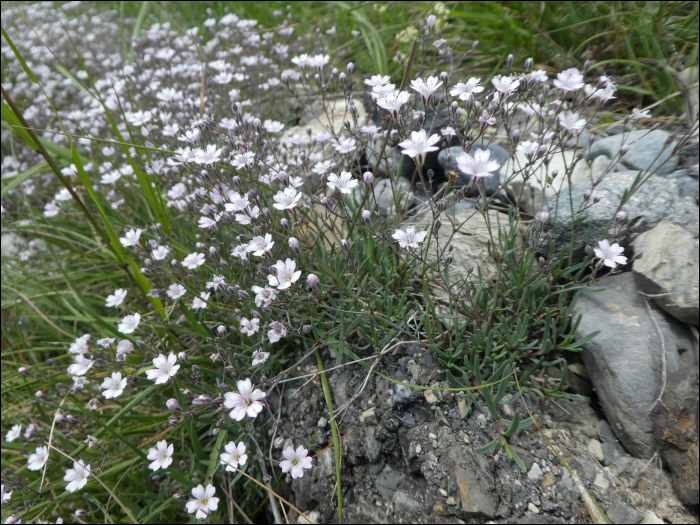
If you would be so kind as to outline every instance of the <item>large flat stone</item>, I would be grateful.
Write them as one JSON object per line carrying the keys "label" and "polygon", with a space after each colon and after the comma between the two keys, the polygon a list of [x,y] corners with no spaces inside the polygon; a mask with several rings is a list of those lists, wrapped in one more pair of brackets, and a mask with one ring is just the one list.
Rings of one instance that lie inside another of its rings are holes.
{"label": "large flat stone", "polygon": [[639,236],[634,243],[635,252],[643,251],[643,258],[634,261],[633,270],[638,282],[646,293],[654,295],[654,300],[659,306],[678,320],[695,325],[699,325],[699,267],[700,247],[698,241],[685,229],[670,223],[662,222],[653,229]]}
{"label": "large flat stone", "polygon": [[[635,233],[640,234],[650,230],[663,221],[685,228],[694,238],[698,239],[699,220],[698,207],[694,200],[680,196],[676,186],[662,177],[653,175],[635,191],[622,208],[627,216],[626,239]],[[605,238],[612,239],[612,226],[606,231],[623,197],[623,193],[631,188],[637,176],[637,172],[623,171],[608,174],[592,193],[591,204],[597,195],[601,200],[592,204],[582,213],[583,221],[579,224],[575,234],[574,262],[582,260],[585,254],[584,250],[586,245],[597,246],[597,241]],[[548,210],[552,219],[556,213],[556,222],[552,231],[555,254],[563,249],[568,252],[573,224],[568,196],[557,201],[556,197],[550,197],[542,208]],[[580,185],[575,187],[572,193],[573,210],[580,210],[584,204],[584,194],[591,186]],[[541,251],[547,252],[546,244]],[[622,246],[626,245],[627,241],[623,239]]]}
{"label": "large flat stone", "polygon": [[[650,411],[663,388],[663,373],[670,374],[681,368],[679,350],[692,349],[693,342],[687,329],[650,302],[647,309],[646,299],[631,272],[602,279],[594,288],[603,290],[599,292],[584,292],[579,298],[574,310],[574,318],[582,316],[574,337],[578,339],[600,329],[599,334],[584,345],[582,356],[610,425],[618,438],[630,452],[641,458],[649,458],[657,449],[653,434],[653,424]],[[665,347],[665,368],[662,359],[662,347]],[[657,327],[657,323],[663,337],[663,345]],[[656,322],[651,318],[649,308]]]}
{"label": "large flat stone", "polygon": [[644,130],[639,130],[614,135],[594,142],[586,156],[588,160],[592,160],[599,156],[604,155],[612,159],[618,159],[622,144],[630,145],[628,152],[621,159],[622,164],[632,170],[643,170],[652,174],[658,167],[657,175],[666,175],[676,170],[679,162],[678,157],[671,157],[674,144],[664,150],[663,147],[670,134],[662,130],[650,131]]}

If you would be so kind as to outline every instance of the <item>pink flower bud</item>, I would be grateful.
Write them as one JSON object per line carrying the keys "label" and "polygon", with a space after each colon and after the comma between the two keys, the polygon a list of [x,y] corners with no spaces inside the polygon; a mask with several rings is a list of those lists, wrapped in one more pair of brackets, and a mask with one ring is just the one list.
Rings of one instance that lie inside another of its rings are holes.
{"label": "pink flower bud", "polygon": [[280,222],[281,226],[286,229],[290,228],[289,227],[289,223],[288,219],[284,218],[282,218]]}
{"label": "pink flower bud", "polygon": [[312,289],[317,291],[320,287],[320,281],[317,275],[313,274],[309,274],[307,277],[307,282]]}
{"label": "pink flower bud", "polygon": [[544,225],[549,219],[549,214],[547,211],[543,211],[538,214],[538,219],[540,223],[540,224]]}
{"label": "pink flower bud", "polygon": [[256,118],[253,119],[253,125],[256,129],[260,129],[262,127],[262,123],[260,119],[256,117]]}
{"label": "pink flower bud", "polygon": [[290,237],[288,241],[289,248],[296,254],[299,255],[300,253],[300,245],[299,241],[295,238],[294,237]]}
{"label": "pink flower bud", "polygon": [[181,412],[182,410],[181,406],[178,401],[174,398],[172,398],[165,402],[167,407],[171,412]]}
{"label": "pink flower bud", "polygon": [[630,148],[631,147],[627,144],[623,144],[620,149],[620,155],[622,156],[628,152]]}
{"label": "pink flower bud", "polygon": [[369,223],[371,220],[372,213],[368,210],[363,210],[362,215],[362,219],[365,223]]}
{"label": "pink flower bud", "polygon": [[626,219],[626,213],[623,211],[621,211],[616,214],[616,220],[619,222],[624,222]]}
{"label": "pink flower bud", "polygon": [[374,186],[374,177],[372,173],[368,171],[363,174],[363,179],[366,185],[372,189]]}
{"label": "pink flower bud", "polygon": [[217,329],[217,331],[219,334],[223,336],[224,335],[227,333],[227,330],[225,326],[224,325],[220,325]]}

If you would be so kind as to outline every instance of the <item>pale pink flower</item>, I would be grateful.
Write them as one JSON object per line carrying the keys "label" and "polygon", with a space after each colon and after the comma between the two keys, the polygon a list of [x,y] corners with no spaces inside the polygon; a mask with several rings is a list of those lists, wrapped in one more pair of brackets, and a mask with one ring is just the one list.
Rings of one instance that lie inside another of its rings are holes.
{"label": "pale pink flower", "polygon": [[116,307],[122,304],[127,294],[127,290],[121,289],[116,289],[113,294],[108,296],[106,300],[106,307]]}
{"label": "pale pink flower", "polygon": [[195,269],[204,264],[205,264],[205,253],[200,253],[195,252],[188,255],[183,259],[182,264],[185,268],[190,269]]}
{"label": "pale pink flower", "polygon": [[586,119],[578,119],[579,114],[574,112],[569,112],[565,114],[561,112],[558,117],[560,123],[563,128],[568,131],[579,132],[584,129],[586,123]]}
{"label": "pale pink flower", "polygon": [[371,87],[380,86],[384,85],[390,82],[390,76],[383,76],[378,74],[373,76],[369,79],[365,79],[364,82],[367,85]]}
{"label": "pale pink flower", "polygon": [[265,393],[258,389],[253,389],[251,381],[249,378],[237,381],[237,388],[238,392],[228,392],[224,394],[224,406],[230,410],[229,415],[232,419],[239,421],[243,420],[246,415],[250,418],[255,418],[264,408],[262,401],[266,397]]}
{"label": "pale pink flower", "polygon": [[511,94],[519,87],[520,82],[521,81],[513,77],[507,76],[497,76],[492,79],[492,83],[496,89],[503,98],[507,98]]}
{"label": "pale pink flower", "polygon": [[599,241],[599,247],[594,249],[596,257],[602,260],[604,265],[614,269],[618,265],[625,265],[627,262],[627,258],[623,255],[624,249],[617,243],[610,245],[608,241],[606,239]]}
{"label": "pale pink flower", "polygon": [[339,189],[341,193],[346,194],[352,193],[353,189],[358,185],[358,181],[353,178],[350,172],[342,171],[339,177],[336,173],[332,173],[329,175],[327,184],[332,190]]}
{"label": "pale pink flower", "polygon": [[422,243],[427,235],[427,231],[416,232],[415,227],[413,226],[408,226],[405,231],[398,229],[393,233],[392,237],[399,242],[400,248],[419,249],[419,243]]}
{"label": "pale pink flower", "polygon": [[252,239],[248,245],[247,251],[252,252],[254,256],[262,256],[266,251],[271,250],[274,243],[272,240],[272,236],[269,233],[264,236],[257,236]]}
{"label": "pale pink flower", "polygon": [[88,352],[89,348],[88,343],[90,339],[90,334],[86,334],[76,339],[72,344],[71,342],[68,352],[71,353],[82,354]]}
{"label": "pale pink flower", "polygon": [[425,82],[421,77],[411,81],[411,88],[421,95],[424,105],[426,105],[434,93],[442,86],[443,82],[438,79],[438,77],[429,77]]}
{"label": "pale pink flower", "polygon": [[298,280],[301,274],[301,271],[296,271],[296,262],[288,258],[284,263],[280,260],[273,266],[276,270],[276,276],[271,274],[267,276],[270,286],[278,287],[278,290],[283,290],[289,288],[292,284]]}
{"label": "pale pink flower", "polygon": [[356,149],[356,140],[350,137],[341,137],[338,139],[333,141],[333,148],[338,152],[342,154],[344,153],[348,154]]}
{"label": "pale pink flower", "polygon": [[465,101],[473,98],[473,94],[482,92],[485,88],[483,86],[479,86],[481,79],[472,77],[465,83],[460,82],[453,87],[450,92],[450,95],[456,96],[461,100]]}
{"label": "pale pink flower", "polygon": [[493,176],[493,173],[501,166],[494,160],[490,160],[490,150],[477,149],[473,157],[466,153],[463,153],[456,158],[458,169],[464,173],[471,176],[476,179]]}
{"label": "pale pink flower", "polygon": [[256,366],[260,364],[264,364],[269,357],[270,353],[268,352],[264,352],[257,350],[252,353],[253,358],[252,365]]}
{"label": "pale pink flower", "polygon": [[260,323],[259,319],[255,318],[249,320],[245,318],[241,318],[240,325],[241,331],[248,336],[251,336],[258,332]]}
{"label": "pale pink flower", "polygon": [[420,166],[424,164],[427,154],[438,150],[438,146],[435,146],[441,139],[439,135],[435,134],[428,136],[426,130],[422,129],[419,131],[415,131],[411,132],[410,138],[398,144],[403,150],[403,154],[415,159],[416,163]]}
{"label": "pale pink flower", "polygon": [[267,306],[273,302],[277,297],[278,293],[275,289],[267,287],[263,288],[258,286],[252,286],[251,290],[256,294],[255,301],[256,306]]}
{"label": "pale pink flower", "polygon": [[566,93],[576,91],[584,86],[583,77],[577,68],[571,68],[557,74],[557,78],[553,82],[554,86]]}
{"label": "pale pink flower", "polygon": [[101,386],[103,390],[102,395],[107,399],[112,399],[120,396],[123,392],[127,385],[127,378],[122,378],[121,372],[113,372],[110,377],[105,378]]}
{"label": "pale pink flower", "polygon": [[281,323],[277,321],[270,322],[270,328],[271,328],[268,332],[268,339],[270,343],[274,343],[278,341],[283,337],[287,336],[287,328]]}
{"label": "pale pink flower", "polygon": [[173,301],[185,295],[187,291],[185,287],[178,283],[173,283],[167,289],[166,293]]}
{"label": "pale pink flower", "polygon": [[140,313],[134,313],[136,314],[126,316],[119,322],[118,327],[118,331],[121,333],[128,334],[132,333],[137,329],[141,319]]}
{"label": "pale pink flower", "polygon": [[279,210],[291,209],[295,208],[297,204],[302,197],[302,194],[296,191],[296,189],[287,187],[282,191],[278,191],[276,195],[272,196],[275,203],[273,207]]}
{"label": "pale pink flower", "polygon": [[155,384],[163,384],[169,381],[169,379],[175,375],[181,366],[176,364],[177,358],[174,353],[171,352],[167,358],[162,353],[151,362],[157,368],[146,370],[147,379],[155,381]]}

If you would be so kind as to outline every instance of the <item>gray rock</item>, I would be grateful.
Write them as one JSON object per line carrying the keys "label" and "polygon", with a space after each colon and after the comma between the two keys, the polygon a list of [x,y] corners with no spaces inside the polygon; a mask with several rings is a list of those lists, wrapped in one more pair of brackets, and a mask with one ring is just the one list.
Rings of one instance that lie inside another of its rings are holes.
{"label": "gray rock", "polygon": [[607,515],[613,524],[637,524],[641,522],[644,517],[643,515],[635,509],[622,503],[613,503],[607,510]]}
{"label": "gray rock", "polygon": [[604,420],[600,420],[597,427],[597,432],[601,442],[605,443],[607,441],[615,441],[616,438],[613,432],[608,423]]}
{"label": "gray rock", "polygon": [[[599,292],[584,292],[579,298],[573,312],[575,320],[580,314],[581,320],[574,336],[577,340],[599,329],[599,334],[583,346],[583,359],[611,427],[626,449],[638,457],[647,458],[653,454],[656,448],[653,437],[653,426],[649,412],[662,389],[662,376],[661,341],[654,323],[650,318],[645,298],[632,273],[623,273],[601,281],[595,288],[605,288]],[[680,368],[679,350],[690,348],[692,342],[677,335],[684,328],[650,302],[650,307],[663,336],[665,348],[665,369],[667,374]]]}
{"label": "gray rock", "polygon": [[393,470],[389,467],[387,465],[378,476],[375,481],[375,485],[378,491],[384,500],[390,500],[397,489],[399,483],[405,479],[406,479],[406,475],[398,471]]}
{"label": "gray rock", "polygon": [[569,145],[572,147],[582,148],[580,149],[588,148],[591,144],[591,142],[594,142],[600,138],[590,133],[583,133],[576,138],[570,141]]}
{"label": "gray rock", "polygon": [[396,510],[401,513],[416,513],[425,510],[424,506],[416,499],[415,495],[411,495],[403,491],[398,491],[393,494],[392,501]]}
{"label": "gray rock", "polygon": [[[459,176],[458,185],[468,185],[471,181],[470,176],[460,171],[457,166],[456,157],[460,155],[463,150],[461,146],[452,146],[454,147],[443,149],[438,155],[438,162],[444,169],[458,172]],[[491,158],[496,160],[502,166],[508,162],[510,153],[499,145],[491,145],[486,148],[491,152]],[[487,196],[493,196],[498,190],[500,186],[499,177],[486,177],[484,181],[486,185],[486,192]],[[473,155],[474,150],[469,153]]]}
{"label": "gray rock", "polygon": [[612,159],[619,158],[620,149],[623,143],[630,145],[628,152],[621,159],[622,164],[633,170],[643,170],[648,173],[652,173],[658,168],[657,175],[666,175],[676,170],[679,160],[677,156],[671,157],[673,145],[664,150],[663,147],[669,136],[667,132],[660,130],[650,132],[646,130],[639,130],[628,133],[614,135],[595,142],[586,153],[586,157],[591,161],[602,154]]}
{"label": "gray rock", "polygon": [[604,441],[601,446],[604,455],[603,464],[604,466],[608,466],[614,463],[623,456],[625,452],[617,441],[613,440],[608,441]]}
{"label": "gray rock", "polygon": [[365,438],[364,440],[365,452],[369,461],[373,463],[377,461],[381,454],[382,448],[382,442],[375,438],[376,428],[372,426],[370,426],[365,429]]}
{"label": "gray rock", "polygon": [[646,292],[654,296],[654,300],[659,306],[678,320],[697,326],[700,322],[700,246],[697,239],[684,229],[670,223],[662,222],[653,229],[639,236],[634,243],[635,252],[643,251],[643,258],[634,261],[633,271],[637,281]]}
{"label": "gray rock", "polygon": [[[388,178],[378,180],[375,184],[375,195],[380,213],[385,216],[392,214],[395,209],[396,203],[395,198],[399,200],[400,207],[404,209],[410,208],[414,201],[414,196],[411,190],[410,181],[403,177],[394,178],[394,183]],[[374,205],[371,198],[366,204],[368,209],[372,209]]]}
{"label": "gray rock", "polygon": [[620,134],[626,131],[629,132],[632,128],[631,124],[624,125],[626,124],[623,122],[617,122],[605,128],[606,133],[611,136]]}
{"label": "gray rock", "polygon": [[[628,200],[622,208],[627,216],[627,238],[635,233],[639,234],[650,230],[663,221],[671,222],[688,230],[694,237],[698,238],[699,221],[698,206],[693,200],[679,196],[677,191],[662,177],[652,175]],[[601,199],[583,212],[583,222],[578,226],[575,236],[574,262],[582,260],[585,254],[584,250],[586,245],[596,246],[599,240],[611,237],[612,227],[605,233],[621,201],[624,191],[632,187],[638,172],[626,172],[609,173],[596,188],[591,199],[597,196]],[[570,206],[567,198],[558,200],[557,223],[552,231],[555,253],[563,249],[567,254],[571,238],[572,221],[570,215]],[[575,185],[572,196],[574,210],[580,209],[584,202],[584,194],[588,187]],[[550,197],[546,204],[552,217],[556,210],[557,202],[556,197]],[[546,245],[540,250],[546,254],[548,250]]]}
{"label": "gray rock", "polygon": [[678,187],[681,195],[685,197],[689,197],[694,199],[698,202],[699,184],[698,179],[693,177],[689,175],[683,175],[681,176],[677,176],[672,179]]}
{"label": "gray rock", "polygon": [[528,479],[533,482],[537,482],[538,481],[543,477],[543,473],[541,469],[538,464],[534,462],[531,467],[527,474]]}
{"label": "gray rock", "polygon": [[[448,450],[448,455],[453,464],[449,471],[451,480],[456,485],[459,498],[462,505],[462,512],[468,517],[486,517],[491,518],[495,516],[498,502],[498,497],[490,483],[493,479],[491,472],[483,472],[483,468],[476,468],[476,463],[470,452],[469,457],[465,457],[462,447],[453,444]],[[470,468],[465,468],[471,462]]]}

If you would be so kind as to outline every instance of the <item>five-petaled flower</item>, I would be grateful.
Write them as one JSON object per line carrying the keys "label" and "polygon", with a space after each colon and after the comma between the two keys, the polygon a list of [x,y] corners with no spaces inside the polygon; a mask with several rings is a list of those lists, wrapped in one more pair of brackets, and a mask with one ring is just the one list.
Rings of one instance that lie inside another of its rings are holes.
{"label": "five-petaled flower", "polygon": [[200,253],[195,252],[188,255],[183,259],[182,264],[185,268],[191,269],[195,269],[204,264],[205,264],[205,253]]}
{"label": "five-petaled flower", "polygon": [[595,256],[602,260],[604,265],[614,269],[618,265],[625,265],[627,262],[627,258],[623,255],[624,249],[617,243],[610,245],[608,241],[606,239],[599,241],[599,247],[594,249]]}
{"label": "five-petaled flower", "polygon": [[493,176],[495,171],[501,166],[494,160],[490,160],[490,150],[477,149],[473,157],[467,153],[463,153],[456,158],[458,169],[464,173],[476,179]]}
{"label": "five-petaled flower", "polygon": [[153,462],[149,465],[149,469],[155,471],[159,469],[166,469],[173,461],[172,456],[174,452],[174,445],[172,444],[168,445],[167,440],[158,441],[155,448],[149,448],[147,459]]}
{"label": "five-petaled flower", "polygon": [[300,278],[301,271],[296,270],[296,262],[288,258],[284,263],[280,260],[273,266],[276,270],[275,276],[272,273],[267,276],[268,281],[271,286],[277,287],[278,290],[284,290],[288,288]]}
{"label": "five-petaled flower", "polygon": [[106,307],[116,307],[122,304],[127,294],[127,291],[123,289],[116,289],[113,294],[108,296],[106,300]]}
{"label": "five-petaled flower", "polygon": [[36,448],[34,453],[29,456],[28,461],[27,469],[33,471],[40,470],[44,465],[48,459],[49,455],[48,451],[48,447],[44,446]]}
{"label": "five-petaled flower", "polygon": [[262,411],[264,406],[262,402],[267,395],[259,389],[253,389],[250,378],[245,379],[237,381],[237,386],[238,392],[228,392],[224,394],[224,407],[230,409],[229,416],[236,421],[240,421],[244,419],[246,415],[250,418],[254,418]]}
{"label": "five-petaled flower", "polygon": [[139,312],[134,314],[125,316],[118,324],[118,331],[121,333],[128,334],[132,333],[137,329],[141,319]]}
{"label": "five-petaled flower", "polygon": [[174,353],[171,352],[167,358],[164,354],[161,354],[152,361],[153,365],[157,368],[146,370],[146,375],[149,380],[154,380],[156,384],[162,384],[168,382],[169,379],[176,374],[180,367],[180,365],[176,364],[177,358]]}
{"label": "five-petaled flower", "polygon": [[422,167],[425,162],[428,153],[439,150],[437,146],[435,146],[441,139],[439,135],[435,134],[428,136],[426,130],[423,129],[411,132],[410,138],[398,144],[403,150],[403,154],[415,159],[417,165]]}
{"label": "five-petaled flower", "polygon": [[244,442],[239,442],[237,445],[232,441],[224,446],[225,452],[220,454],[220,464],[226,466],[225,471],[235,472],[238,467],[244,465],[247,460],[246,447]]}
{"label": "five-petaled flower", "polygon": [[100,387],[103,389],[102,396],[109,400],[120,396],[126,387],[127,383],[127,378],[122,378],[121,372],[113,372],[110,377],[106,377]]}
{"label": "five-petaled flower", "polygon": [[291,475],[294,479],[303,477],[304,471],[310,469],[312,466],[312,458],[308,456],[308,451],[301,444],[296,450],[290,446],[283,451],[283,459],[280,463],[280,467],[283,473],[291,472]]}
{"label": "five-petaled flower", "polygon": [[282,210],[295,208],[298,202],[302,197],[301,193],[297,192],[297,190],[293,188],[285,188],[284,191],[278,191],[276,195],[272,196],[275,203],[273,207],[279,210]]}
{"label": "five-petaled flower", "polygon": [[85,465],[82,459],[81,459],[73,463],[73,468],[67,470],[64,477],[64,481],[69,482],[65,489],[65,490],[72,493],[80,489],[86,485],[90,474],[90,465]]}
{"label": "five-petaled flower", "polygon": [[212,484],[208,484],[206,488],[200,483],[198,486],[192,489],[191,494],[193,498],[187,502],[186,507],[188,513],[195,513],[195,519],[204,519],[208,517],[209,512],[217,510],[219,498],[215,497],[216,491]]}
{"label": "five-petaled flower", "polygon": [[415,227],[413,226],[408,226],[405,231],[398,229],[393,233],[392,237],[399,242],[400,248],[419,249],[419,243],[422,243],[427,235],[427,231],[416,232]]}
{"label": "five-petaled flower", "polygon": [[336,173],[331,173],[328,177],[327,186],[333,190],[338,189],[341,193],[346,194],[352,193],[353,189],[358,186],[358,181],[353,178],[351,172],[342,171],[339,177]]}

